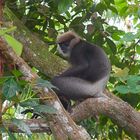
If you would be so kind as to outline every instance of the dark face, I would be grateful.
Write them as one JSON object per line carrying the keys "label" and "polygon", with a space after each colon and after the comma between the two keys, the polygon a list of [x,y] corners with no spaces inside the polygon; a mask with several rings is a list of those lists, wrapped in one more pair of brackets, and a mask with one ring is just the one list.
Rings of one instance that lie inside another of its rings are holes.
{"label": "dark face", "polygon": [[64,57],[68,57],[70,52],[70,48],[69,47],[70,41],[65,41],[67,42],[58,43],[58,49],[57,47],[58,52],[64,56]]}

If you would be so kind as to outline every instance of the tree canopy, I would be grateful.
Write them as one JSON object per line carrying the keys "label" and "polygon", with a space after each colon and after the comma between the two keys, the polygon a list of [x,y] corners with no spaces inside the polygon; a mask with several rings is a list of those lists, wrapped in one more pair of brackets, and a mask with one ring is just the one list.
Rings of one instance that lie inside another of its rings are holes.
{"label": "tree canopy", "polygon": [[[26,115],[21,115],[21,112],[27,108],[33,108],[35,112],[39,113],[44,112],[50,114],[55,114],[55,109],[49,105],[40,104],[39,98],[43,96],[35,97],[40,88],[34,91],[35,85],[45,88],[51,89],[53,85],[49,83],[49,79],[69,66],[66,61],[56,52],[56,38],[58,34],[71,30],[75,31],[80,36],[84,39],[103,48],[111,62],[112,68],[110,78],[106,88],[118,97],[116,101],[122,100],[128,103],[138,112],[140,108],[140,30],[140,0],[75,0],[29,0],[25,1],[21,0],[5,0],[4,5],[0,3],[3,8],[3,12],[0,12],[0,22],[1,26],[0,33],[0,37],[4,39],[9,46],[16,52],[17,57],[8,56],[5,58],[5,53],[0,53],[0,76],[1,74],[0,83],[1,103],[0,111],[3,115],[0,121],[2,123],[2,118],[9,119],[18,127],[20,127],[28,137],[24,138],[25,134],[21,135],[19,133],[14,134],[5,127],[0,128],[2,132],[7,132],[7,134],[3,135],[3,138],[9,136],[9,139],[17,139],[21,136],[21,139],[39,139],[38,135],[43,139],[53,139],[53,135],[46,134],[33,134],[27,124],[23,120],[19,120],[21,117],[25,119],[32,117],[31,112]],[[140,137],[139,132],[133,134],[129,131],[123,128],[126,124],[119,125],[110,117],[111,111],[108,110],[109,114],[105,113],[105,114],[89,117],[79,122],[84,127],[90,135],[92,139],[103,139],[111,140],[136,139],[135,135]],[[20,67],[19,62],[25,64],[22,60],[18,62],[17,58],[21,56],[29,63],[33,71],[37,73],[37,80],[30,82],[30,80],[25,80],[25,78],[30,76],[21,68],[18,69],[17,66]],[[121,105],[114,101],[114,106],[112,99],[109,104],[114,107],[116,105]],[[72,118],[78,122],[78,120],[71,113]],[[8,60],[9,58],[15,63],[13,64]],[[92,103],[96,105],[96,102],[89,101]],[[6,46],[6,44],[1,43],[1,45]],[[76,130],[77,130],[77,127],[72,127]],[[102,101],[100,101],[102,107]]]}

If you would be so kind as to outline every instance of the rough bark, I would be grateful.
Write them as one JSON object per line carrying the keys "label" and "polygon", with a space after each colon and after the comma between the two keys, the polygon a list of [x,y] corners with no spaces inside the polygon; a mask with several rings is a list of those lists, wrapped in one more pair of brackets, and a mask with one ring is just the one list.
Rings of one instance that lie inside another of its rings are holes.
{"label": "rough bark", "polygon": [[[53,76],[61,72],[68,66],[66,61],[65,61],[53,54],[49,52],[48,47],[49,46],[38,38],[40,37],[35,36],[33,32],[32,34],[24,25],[12,12],[8,7],[5,7],[4,11],[5,23],[11,21],[12,25],[17,27],[16,31],[13,33],[14,37],[22,43],[24,47],[22,56],[26,62],[27,62],[31,65],[35,67],[48,76]],[[55,66],[55,70],[54,68]]]}
{"label": "rough bark", "polygon": [[77,122],[85,119],[91,116],[96,114],[97,115],[101,114],[107,116],[113,120],[117,124],[125,130],[129,132],[132,132],[139,140],[140,138],[140,113],[138,112],[127,103],[123,101],[116,101],[115,99],[107,98],[94,98],[96,99],[91,98],[86,100],[85,101],[78,105],[74,108],[73,109],[72,113],[71,114],[71,118],[72,116],[73,120]]}

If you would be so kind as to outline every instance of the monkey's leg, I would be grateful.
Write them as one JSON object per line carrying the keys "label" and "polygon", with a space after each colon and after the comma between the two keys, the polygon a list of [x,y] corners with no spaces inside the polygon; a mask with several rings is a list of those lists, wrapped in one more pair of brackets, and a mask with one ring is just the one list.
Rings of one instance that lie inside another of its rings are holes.
{"label": "monkey's leg", "polygon": [[78,100],[86,98],[94,97],[98,97],[102,96],[102,92],[104,89],[107,82],[107,77],[103,78],[102,79],[97,81],[97,82],[92,83],[85,80],[79,79],[81,78],[71,77],[56,77],[52,80],[52,84],[56,86],[58,88],[57,93],[58,95],[63,96],[69,99]]}
{"label": "monkey's leg", "polygon": [[[64,108],[68,111],[72,110],[71,109],[71,101],[62,96],[58,96]],[[56,92],[57,94],[57,91]]]}

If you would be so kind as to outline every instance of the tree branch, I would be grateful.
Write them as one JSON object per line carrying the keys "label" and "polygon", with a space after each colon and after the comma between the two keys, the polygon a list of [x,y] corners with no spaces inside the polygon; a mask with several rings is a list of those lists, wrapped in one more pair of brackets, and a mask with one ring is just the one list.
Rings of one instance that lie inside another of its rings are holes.
{"label": "tree branch", "polygon": [[139,140],[140,138],[140,113],[138,112],[127,103],[123,101],[119,101],[114,99],[108,98],[91,98],[84,101],[78,105],[72,110],[71,117],[77,122],[92,116],[96,114],[98,115],[100,114],[105,115],[114,120],[116,124],[117,124],[125,130],[133,133]]}
{"label": "tree branch", "polygon": [[[84,140],[90,140],[90,137],[87,132],[82,129],[82,128],[77,126],[66,111],[65,111],[58,98],[54,92],[50,91],[46,88],[44,88],[42,92],[38,94],[39,98],[40,98],[42,103],[50,105],[56,109],[57,110],[55,115],[44,113],[42,112],[48,120],[49,117],[49,124],[50,128],[54,135],[57,140],[66,140],[70,139],[73,140],[77,139]],[[0,41],[0,51],[5,58],[7,58],[11,60],[15,64],[19,67],[19,69],[26,78],[26,80],[31,81],[35,80],[36,79],[40,77],[35,73],[33,73],[31,68],[28,66],[24,60],[16,55],[16,54],[5,41],[1,36]],[[40,87],[35,87],[32,89],[36,90],[36,92],[40,91]],[[51,100],[47,100],[47,98],[45,97],[53,97]],[[46,99],[46,100],[42,100],[42,99]]]}
{"label": "tree branch", "polygon": [[[95,98],[88,99],[83,102],[77,106],[73,109],[72,116],[73,120],[78,121],[79,121],[93,115],[94,113],[97,114],[103,114],[113,119],[120,126],[126,130],[132,132],[136,135],[139,140],[140,138],[140,113],[135,110],[128,104],[119,98],[115,96],[106,90],[105,93],[109,98]],[[15,16],[10,10],[6,10],[8,11],[8,16],[11,16],[11,18],[14,23],[17,27],[17,31],[15,33],[15,37],[19,39],[24,46],[24,57],[31,65],[36,67],[44,73],[53,76],[62,71],[67,65],[63,60],[59,59],[58,59],[51,54],[50,53],[49,54],[47,49],[45,49],[45,43],[40,43],[39,39],[34,36],[35,35],[32,36],[30,32]],[[62,130],[59,126],[58,129],[56,128],[57,130],[61,132]],[[56,69],[54,71],[54,65]],[[44,52],[43,54],[42,56],[42,52]],[[47,52],[47,54],[44,53]],[[39,55],[36,54],[40,53],[39,54]]]}
{"label": "tree branch", "polygon": [[[137,138],[140,139],[140,113],[136,111],[127,103],[123,101],[119,101],[115,99],[105,98],[91,98],[84,101],[78,105],[74,107],[70,115],[75,122],[80,122],[80,121],[92,116],[96,114],[97,115],[101,114],[109,117],[110,118],[117,124],[125,130],[131,132],[136,135]],[[36,120],[37,121],[33,120],[27,120],[25,121],[29,126],[30,127],[32,132],[46,132],[46,130],[49,131],[48,126],[46,122],[40,119]],[[21,130],[16,128],[14,124],[10,123],[5,123],[6,127],[7,127],[13,132],[21,132]],[[32,128],[35,122],[36,126],[35,128]],[[42,125],[44,126],[42,129]]]}
{"label": "tree branch", "polygon": [[[32,33],[29,30],[13,13],[8,7],[5,7],[4,10],[5,24],[7,20],[12,22],[14,27],[15,25],[17,28],[15,32],[13,33],[14,37],[22,43],[24,47],[23,48],[22,58],[31,65],[35,67],[43,73],[52,77],[60,72],[61,72],[68,66],[66,61],[65,61],[53,54],[49,52],[48,45],[39,39],[40,38],[36,36]],[[55,66],[55,70],[54,68]]]}
{"label": "tree branch", "polygon": [[[36,133],[41,133],[46,132],[47,133],[51,133],[50,127],[49,126],[45,120],[41,119],[29,119],[27,120],[21,120],[23,121],[27,124],[31,131],[31,132]],[[16,133],[24,133],[24,132],[9,120],[5,120],[4,122],[3,120],[3,125],[7,128],[8,128],[9,131]]]}

